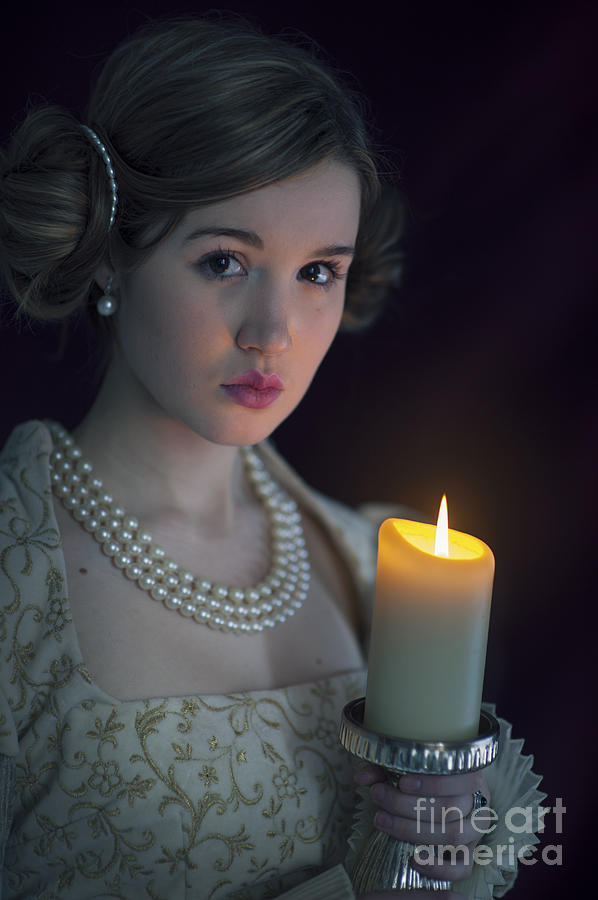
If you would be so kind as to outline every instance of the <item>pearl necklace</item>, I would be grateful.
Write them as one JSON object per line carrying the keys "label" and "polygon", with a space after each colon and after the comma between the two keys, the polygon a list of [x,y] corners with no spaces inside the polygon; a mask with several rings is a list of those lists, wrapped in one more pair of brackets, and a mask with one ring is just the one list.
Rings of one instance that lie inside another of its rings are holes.
{"label": "pearl necklace", "polygon": [[93,475],[93,466],[84,460],[72,437],[58,425],[50,422],[48,426],[52,434],[54,447],[50,457],[51,482],[53,491],[84,529],[90,533],[125,576],[156,600],[163,601],[166,607],[211,628],[235,634],[257,633],[283,622],[300,609],[307,595],[310,581],[310,568],[300,516],[296,502],[277,484],[267,471],[263,462],[251,447],[240,448],[247,475],[269,518],[272,549],[271,569],[263,581],[245,589],[216,584],[179,567],[140,525],[136,518],[131,516],[104,491],[102,481]]}

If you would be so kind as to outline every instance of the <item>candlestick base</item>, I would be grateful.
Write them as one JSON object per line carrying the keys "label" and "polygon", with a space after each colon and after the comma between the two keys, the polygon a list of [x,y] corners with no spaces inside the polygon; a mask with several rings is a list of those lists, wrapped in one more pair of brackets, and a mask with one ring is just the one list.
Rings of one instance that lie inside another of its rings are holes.
{"label": "candlestick base", "polygon": [[[346,705],[343,711],[339,735],[342,745],[354,756],[383,767],[387,772],[387,779],[396,785],[399,775],[406,773],[441,774],[460,774],[472,772],[489,765],[497,756],[499,723],[490,713],[482,711],[477,735],[470,740],[449,742],[417,741],[371,732],[363,726],[365,698],[359,698]],[[356,893],[365,893],[369,891],[398,889],[411,890],[422,888],[435,891],[450,890],[453,884],[449,881],[427,878],[409,865],[417,845],[395,839],[382,831],[373,830],[362,851],[349,872]]]}

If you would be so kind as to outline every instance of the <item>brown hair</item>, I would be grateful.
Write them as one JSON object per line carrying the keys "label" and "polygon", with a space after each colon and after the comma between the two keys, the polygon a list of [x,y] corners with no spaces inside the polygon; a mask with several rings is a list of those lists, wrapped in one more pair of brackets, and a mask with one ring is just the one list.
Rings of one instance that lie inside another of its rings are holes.
{"label": "brown hair", "polygon": [[356,328],[375,316],[399,267],[400,214],[395,194],[380,199],[380,183],[357,96],[315,55],[296,43],[266,35],[240,19],[196,18],[170,21],[146,27],[116,48],[105,64],[91,97],[87,120],[106,147],[113,164],[119,195],[116,222],[109,232],[111,192],[104,161],[76,119],[67,111],[49,106],[30,113],[0,157],[0,261],[4,278],[21,311],[35,318],[60,320],[98,296],[93,274],[108,255],[133,269],[190,209],[227,199],[297,174],[329,157],[347,164],[357,172],[362,186],[362,220],[356,257],[349,274],[344,324]]}

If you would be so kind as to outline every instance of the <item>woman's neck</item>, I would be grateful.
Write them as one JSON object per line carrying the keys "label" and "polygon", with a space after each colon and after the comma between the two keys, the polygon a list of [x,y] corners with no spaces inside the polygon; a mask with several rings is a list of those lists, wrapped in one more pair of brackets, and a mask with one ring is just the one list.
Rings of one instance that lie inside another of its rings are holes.
{"label": "woman's neck", "polygon": [[184,520],[199,531],[208,530],[212,536],[231,534],[238,507],[255,501],[246,481],[237,447],[216,444],[201,437],[183,423],[168,416],[133,378],[124,376],[119,358],[115,355],[91,409],[73,433],[85,459],[89,460],[115,501],[144,521],[166,514]]}

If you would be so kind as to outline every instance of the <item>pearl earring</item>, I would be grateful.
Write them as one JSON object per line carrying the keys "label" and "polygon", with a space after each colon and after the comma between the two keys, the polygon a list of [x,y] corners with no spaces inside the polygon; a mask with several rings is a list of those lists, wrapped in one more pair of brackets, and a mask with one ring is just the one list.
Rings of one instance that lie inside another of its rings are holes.
{"label": "pearl earring", "polygon": [[107,317],[112,315],[116,312],[117,306],[117,301],[110,293],[113,279],[111,275],[108,280],[102,297],[97,300],[97,311],[100,316]]}

